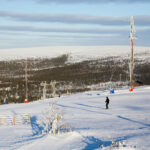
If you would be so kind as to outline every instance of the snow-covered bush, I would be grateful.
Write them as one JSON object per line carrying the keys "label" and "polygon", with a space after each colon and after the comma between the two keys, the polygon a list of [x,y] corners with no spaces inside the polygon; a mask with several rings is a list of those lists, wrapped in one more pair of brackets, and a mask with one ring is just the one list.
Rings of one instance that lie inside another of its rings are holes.
{"label": "snow-covered bush", "polygon": [[102,144],[100,148],[100,149],[105,150],[109,150],[107,149],[112,150],[121,150],[123,148],[127,148],[127,146],[126,146],[124,141],[115,141],[113,140],[111,145],[110,145],[108,149],[108,145],[104,145]]}
{"label": "snow-covered bush", "polygon": [[126,147],[124,141],[112,141],[112,143],[111,147],[115,148],[120,147]]}
{"label": "snow-covered bush", "polygon": [[71,127],[64,122],[63,119],[63,112],[58,109],[55,104],[56,104],[56,101],[55,100],[51,102],[50,105],[49,109],[44,112],[41,117],[39,123],[42,127],[43,128],[42,132],[43,134],[45,133],[54,134],[54,135],[59,133],[68,132],[72,131]]}

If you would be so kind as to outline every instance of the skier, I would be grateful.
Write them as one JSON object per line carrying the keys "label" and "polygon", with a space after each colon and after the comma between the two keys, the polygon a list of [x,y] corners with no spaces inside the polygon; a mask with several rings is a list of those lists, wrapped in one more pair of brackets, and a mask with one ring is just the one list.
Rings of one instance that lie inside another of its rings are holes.
{"label": "skier", "polygon": [[110,98],[106,97],[106,102],[105,100],[106,105],[106,109],[108,109],[109,99]]}

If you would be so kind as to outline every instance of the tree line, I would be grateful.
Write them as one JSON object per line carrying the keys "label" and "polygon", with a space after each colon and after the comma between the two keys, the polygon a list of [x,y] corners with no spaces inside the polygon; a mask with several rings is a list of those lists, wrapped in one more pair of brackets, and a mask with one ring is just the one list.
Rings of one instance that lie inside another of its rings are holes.
{"label": "tree line", "polygon": [[[56,86],[57,90],[57,93],[66,93],[68,89],[64,87],[70,87],[70,92],[77,92],[89,90],[87,87],[89,85],[108,82],[129,82],[129,60],[125,58],[115,57],[108,57],[99,59],[91,60],[84,61],[76,63],[68,63],[68,55],[62,55],[53,59],[48,58],[44,58],[28,59],[28,90],[29,100],[31,101],[40,99],[42,95],[42,88],[41,83],[46,81],[48,83],[55,80],[57,82]],[[5,98],[8,103],[20,103],[24,102],[25,96],[25,60],[14,60],[12,61],[0,61],[0,100],[2,104]],[[142,82],[146,85],[150,84],[150,64],[146,62],[142,62],[139,60],[135,60],[134,75],[134,79]]]}

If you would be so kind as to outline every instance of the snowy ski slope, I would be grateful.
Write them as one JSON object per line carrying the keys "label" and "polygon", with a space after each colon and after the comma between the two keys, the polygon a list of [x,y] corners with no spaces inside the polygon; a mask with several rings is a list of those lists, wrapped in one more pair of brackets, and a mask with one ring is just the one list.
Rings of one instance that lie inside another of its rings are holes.
{"label": "snowy ski slope", "polygon": [[[123,149],[130,150],[149,150],[150,148],[150,87],[145,86],[143,87],[139,87],[134,89],[133,93],[130,93],[128,89],[123,89],[117,90],[114,94],[110,94],[109,91],[91,91],[72,95],[68,96],[57,97],[52,99],[40,100],[35,102],[31,102],[27,104],[18,104],[0,105],[0,115],[12,115],[31,114],[31,125],[27,124],[9,125],[0,125],[0,150],[33,150],[31,149],[40,150],[91,150],[95,149],[100,150],[100,149],[105,150]],[[63,120],[72,127],[72,132],[62,133],[58,135],[42,134],[41,132],[42,128],[39,123],[40,117],[45,113],[43,112],[49,109],[49,103],[53,100],[57,101],[55,107],[63,112]],[[120,142],[124,142],[123,147],[117,148],[118,147],[113,148],[111,147],[112,141]],[[110,109],[106,110],[105,107],[105,97],[109,95],[110,101]]]}

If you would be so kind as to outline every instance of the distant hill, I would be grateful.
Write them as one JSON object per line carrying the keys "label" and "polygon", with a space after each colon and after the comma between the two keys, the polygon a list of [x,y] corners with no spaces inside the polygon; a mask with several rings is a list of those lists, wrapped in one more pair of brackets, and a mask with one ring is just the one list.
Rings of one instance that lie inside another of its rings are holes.
{"label": "distant hill", "polygon": [[[0,60],[24,59],[28,57],[29,58],[52,58],[57,57],[64,54],[69,54],[72,59],[70,60],[72,61],[74,60],[75,62],[79,61],[83,61],[88,59],[92,59],[104,57],[117,56],[128,56],[130,53],[130,46],[52,46],[48,47],[40,47],[26,48],[0,49]],[[135,53],[150,53],[150,47],[135,47]]]}
{"label": "distant hill", "polygon": [[[108,83],[113,83],[112,88],[117,88],[117,86],[126,86],[129,82],[129,62],[130,57],[127,51],[127,47],[105,47],[104,50],[112,48],[112,50],[100,52],[102,47],[89,47],[80,51],[79,50],[75,51],[75,46],[73,53],[63,53],[60,55],[54,55],[55,51],[51,51],[51,54],[56,57],[49,57],[50,53],[47,53],[47,57],[43,57],[42,52],[40,57],[32,57],[32,54],[28,59],[28,87],[29,99],[30,101],[40,99],[43,93],[43,86],[41,85],[42,81],[47,83],[47,96],[50,97],[52,92],[50,82],[56,80],[56,94],[61,93],[61,94],[69,92],[79,92],[89,90],[94,86],[98,89],[102,88],[102,83],[104,89]],[[25,96],[25,59],[12,59],[13,57],[10,59],[4,59],[0,61],[0,99],[2,104],[4,99],[7,99],[8,102],[24,102]],[[150,52],[148,48],[140,48],[136,51],[135,56],[134,79],[139,81],[146,85],[150,84]],[[110,55],[106,54],[110,51]],[[87,51],[93,49],[93,51]],[[18,56],[20,55],[16,52]],[[38,55],[41,53],[39,51]],[[113,48],[116,48],[115,51]],[[2,53],[3,49],[0,53]],[[24,55],[24,57],[28,55]],[[8,52],[8,50],[5,51]]]}

